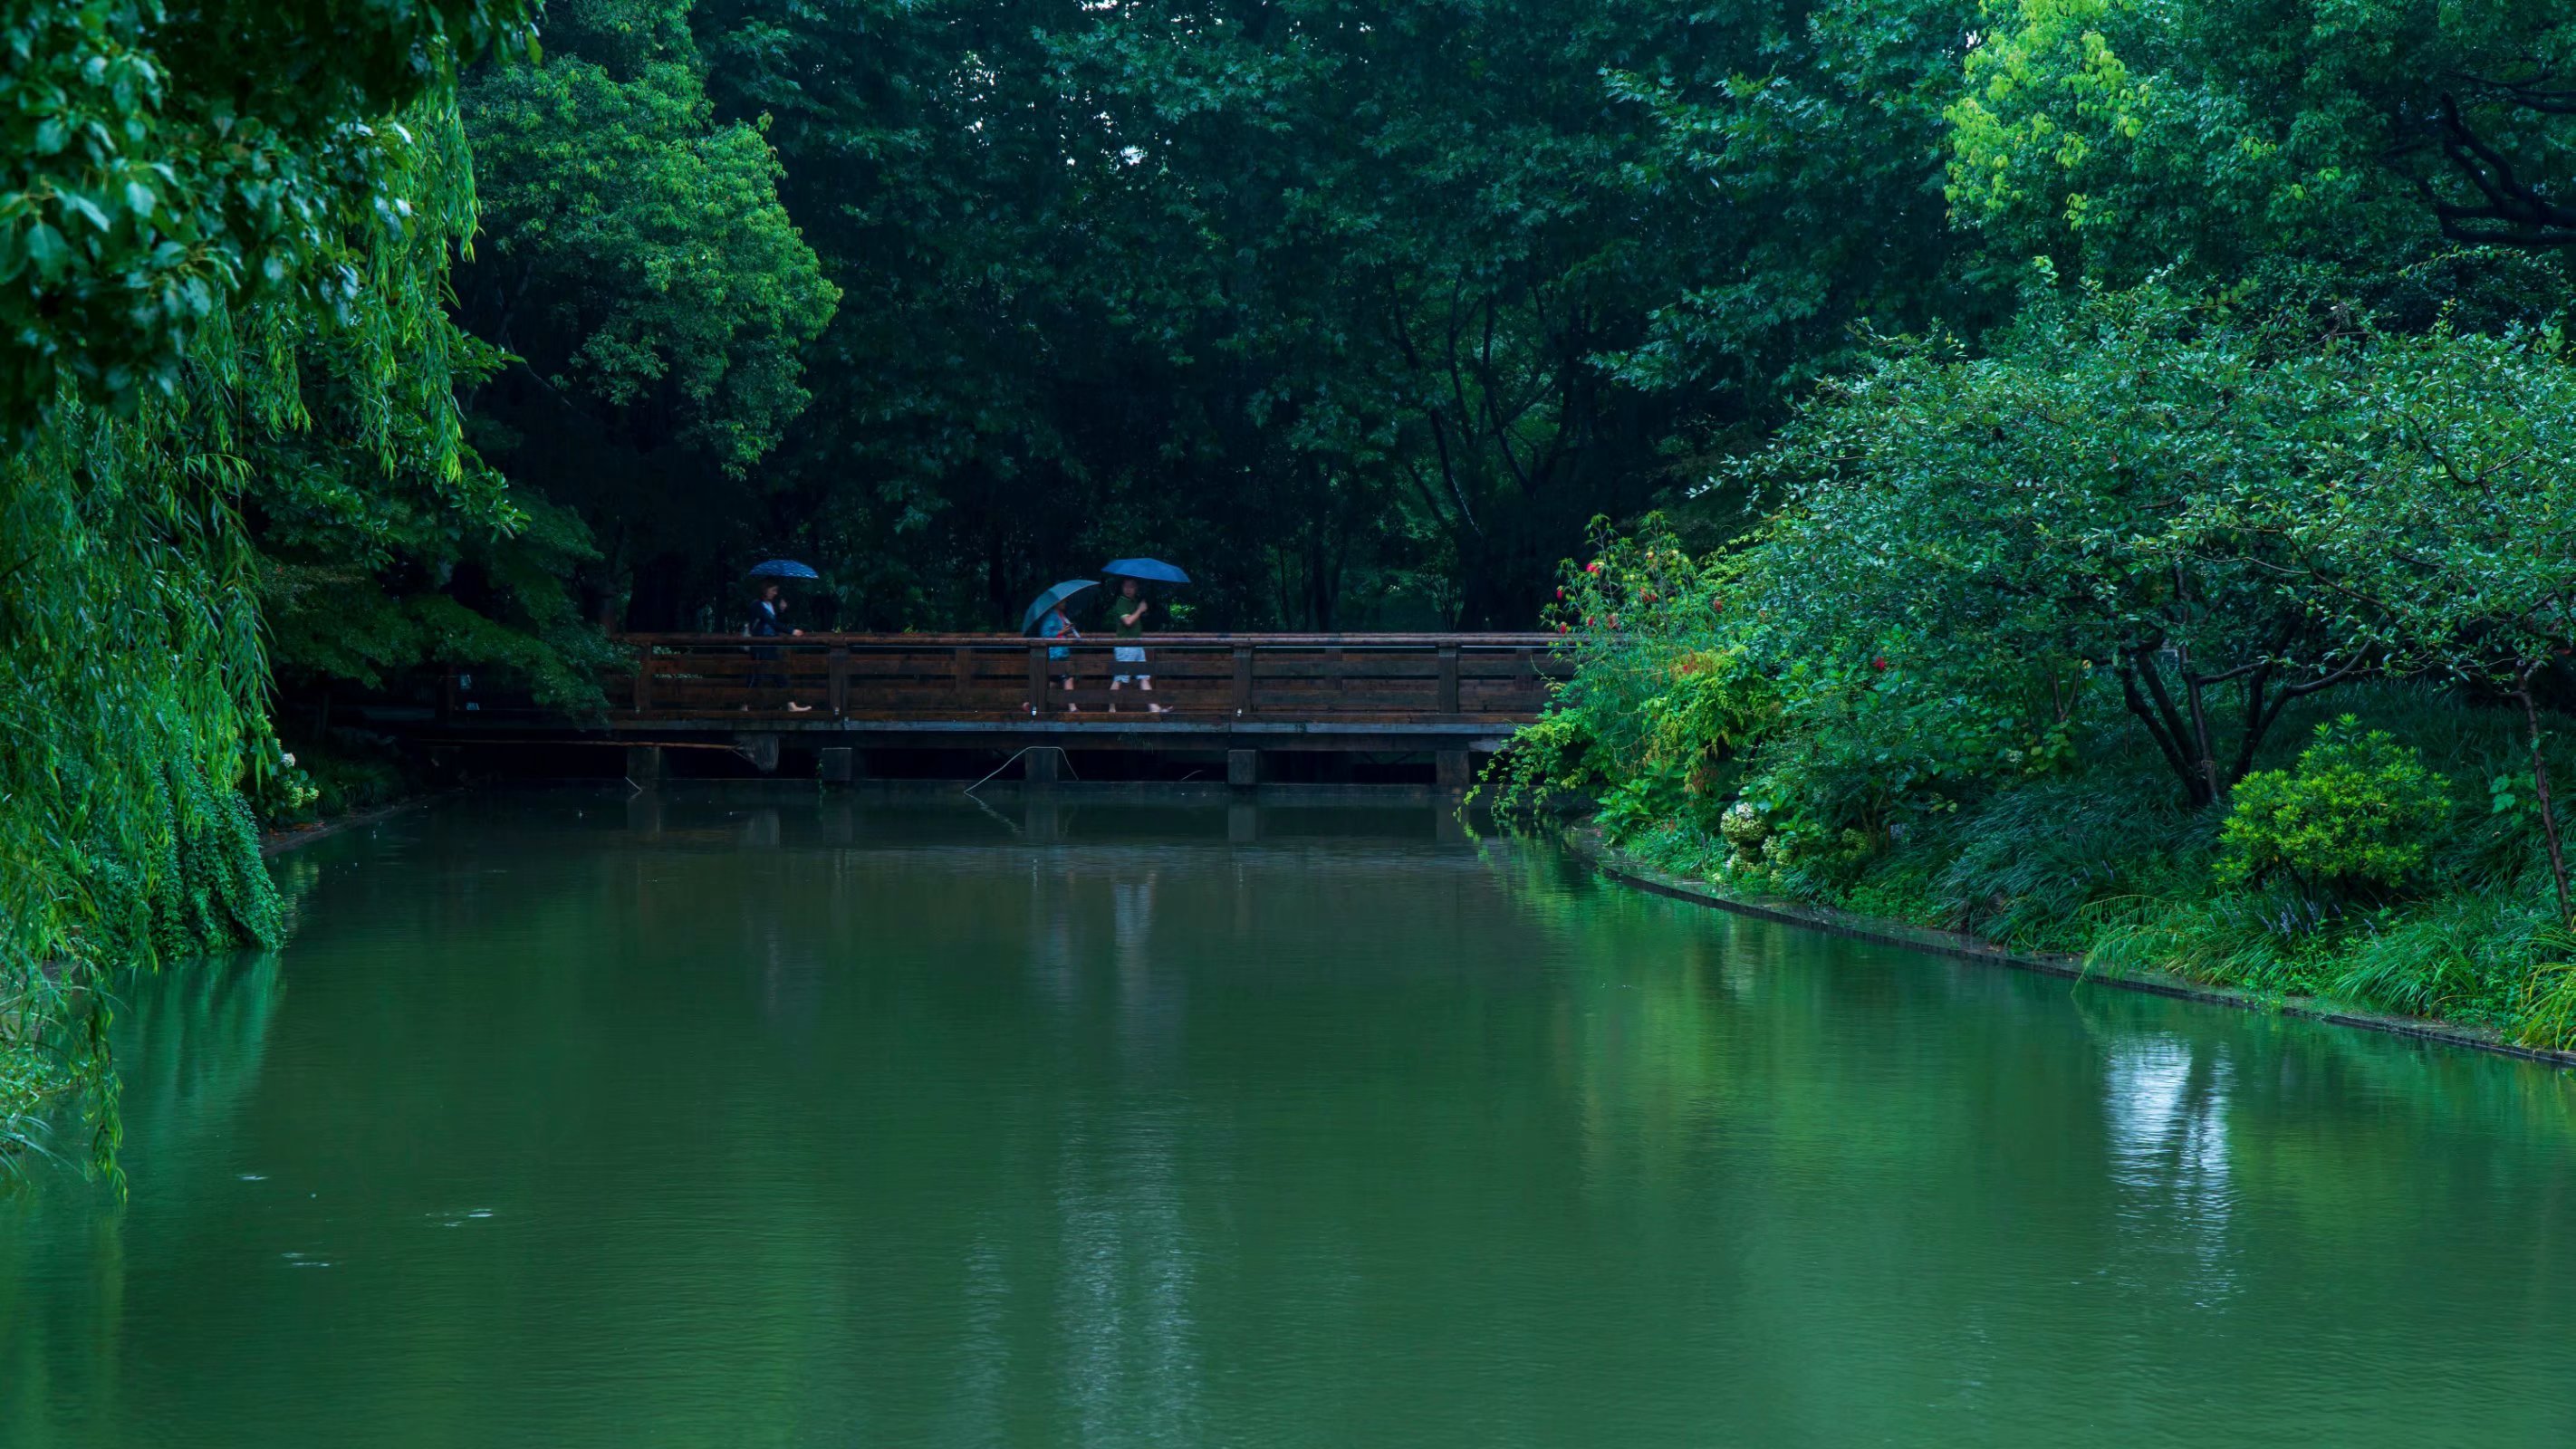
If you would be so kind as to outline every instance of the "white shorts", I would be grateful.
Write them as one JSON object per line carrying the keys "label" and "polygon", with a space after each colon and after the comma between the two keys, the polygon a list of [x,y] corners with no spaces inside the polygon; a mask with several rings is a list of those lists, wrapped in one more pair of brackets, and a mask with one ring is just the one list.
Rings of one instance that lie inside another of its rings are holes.
{"label": "white shorts", "polygon": [[[1117,646],[1114,650],[1114,661],[1121,664],[1143,664],[1147,654],[1142,646]],[[1118,674],[1114,676],[1114,683],[1124,683],[1133,680],[1149,680],[1151,675],[1139,672],[1135,674]]]}

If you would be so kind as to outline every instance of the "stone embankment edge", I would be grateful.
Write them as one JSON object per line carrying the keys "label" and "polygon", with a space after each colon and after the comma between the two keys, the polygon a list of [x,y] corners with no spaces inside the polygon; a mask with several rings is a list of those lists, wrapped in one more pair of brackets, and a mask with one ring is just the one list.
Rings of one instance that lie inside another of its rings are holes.
{"label": "stone embankment edge", "polygon": [[375,823],[423,807],[447,791],[408,797],[389,804],[356,811],[301,827],[261,832],[259,849],[263,858],[275,856],[356,827]]}
{"label": "stone embankment edge", "polygon": [[2295,1017],[2478,1050],[2563,1068],[2576,1067],[2576,1053],[2526,1047],[2474,1028],[2362,1011],[2308,998],[2270,998],[2170,977],[2093,970],[2071,955],[2014,952],[1969,934],[1940,931],[1795,902],[1730,895],[1711,883],[1668,873],[1639,862],[1606,843],[1596,827],[1570,830],[1569,841],[1599,874],[1623,885],[1740,914],[1875,944],[1926,952],[2101,985],[2225,1007]]}

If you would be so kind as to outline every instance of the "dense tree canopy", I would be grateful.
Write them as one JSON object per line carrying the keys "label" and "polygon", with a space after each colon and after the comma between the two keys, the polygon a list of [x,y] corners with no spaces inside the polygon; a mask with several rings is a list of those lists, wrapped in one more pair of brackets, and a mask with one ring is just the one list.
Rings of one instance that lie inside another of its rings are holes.
{"label": "dense tree canopy", "polygon": [[[1698,455],[1774,415],[1799,380],[1847,345],[1854,318],[1912,325],[1949,297],[1938,129],[1968,7],[1900,7],[1859,19],[1804,5],[1755,6],[1740,15],[1576,1],[1542,6],[1279,4],[703,6],[693,18],[720,113],[765,123],[786,169],[780,195],[843,293],[835,323],[810,355],[815,401],[766,472],[786,484],[748,534],[813,550],[840,569],[851,616],[876,624],[995,623],[1031,585],[1102,555],[1144,549],[1191,556],[1206,618],[1240,624],[1529,619],[1553,560],[1598,510],[1632,511],[1691,482]],[[670,623],[669,590],[637,579],[639,610]],[[702,598],[723,570],[689,559]]]}

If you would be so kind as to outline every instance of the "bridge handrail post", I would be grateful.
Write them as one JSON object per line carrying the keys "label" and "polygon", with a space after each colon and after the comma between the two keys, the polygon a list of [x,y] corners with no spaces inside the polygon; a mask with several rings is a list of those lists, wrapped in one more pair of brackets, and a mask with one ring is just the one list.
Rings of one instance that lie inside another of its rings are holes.
{"label": "bridge handrail post", "polygon": [[1033,642],[1028,647],[1027,679],[1030,697],[1029,702],[1032,714],[1047,713],[1046,691],[1048,686],[1046,648],[1043,642]]}
{"label": "bridge handrail post", "polygon": [[637,647],[636,670],[632,694],[633,709],[639,713],[648,712],[652,706],[652,681],[655,670],[655,655],[653,646],[648,643]]}
{"label": "bridge handrail post", "polygon": [[1232,646],[1233,676],[1231,690],[1231,703],[1234,713],[1239,716],[1251,712],[1253,696],[1253,645],[1237,643]]}
{"label": "bridge handrail post", "polygon": [[1460,646],[1454,642],[1440,644],[1437,649],[1437,693],[1436,708],[1441,714],[1454,715],[1460,712]]}
{"label": "bridge handrail post", "polygon": [[831,713],[837,718],[846,715],[850,653],[846,643],[833,643],[827,652],[827,688]]}

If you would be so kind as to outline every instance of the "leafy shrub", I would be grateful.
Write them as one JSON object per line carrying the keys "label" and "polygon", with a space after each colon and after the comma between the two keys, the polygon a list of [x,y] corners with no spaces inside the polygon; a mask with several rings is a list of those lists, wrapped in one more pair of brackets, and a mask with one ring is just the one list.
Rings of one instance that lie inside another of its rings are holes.
{"label": "leafy shrub", "polygon": [[1580,790],[1599,782],[1602,775],[1597,765],[1598,743],[1588,711],[1557,706],[1515,733],[1505,749],[1490,758],[1474,794],[1487,800],[1496,811],[1525,814],[1540,809],[1550,794],[1562,790]]}
{"label": "leafy shrub", "polygon": [[1678,816],[1709,825],[1729,801],[1744,758],[1776,722],[1780,707],[1771,683],[1730,638],[1723,610],[1724,563],[1694,558],[1658,518],[1649,517],[1637,537],[1620,537],[1596,519],[1591,559],[1563,561],[1562,582],[1546,615],[1578,671],[1539,722],[1523,730],[1489,766],[1482,785],[1499,809],[1531,810],[1553,791],[1603,787],[1601,821],[1614,840]]}
{"label": "leafy shrub", "polygon": [[2254,884],[2285,873],[2307,889],[2345,896],[2400,886],[2424,864],[2431,834],[2446,820],[2451,804],[2445,784],[2413,748],[2400,745],[2386,731],[2361,732],[2353,715],[2319,725],[2315,743],[2302,753],[2294,769],[2255,772],[2237,783],[2222,834],[2218,878],[2227,884]]}

